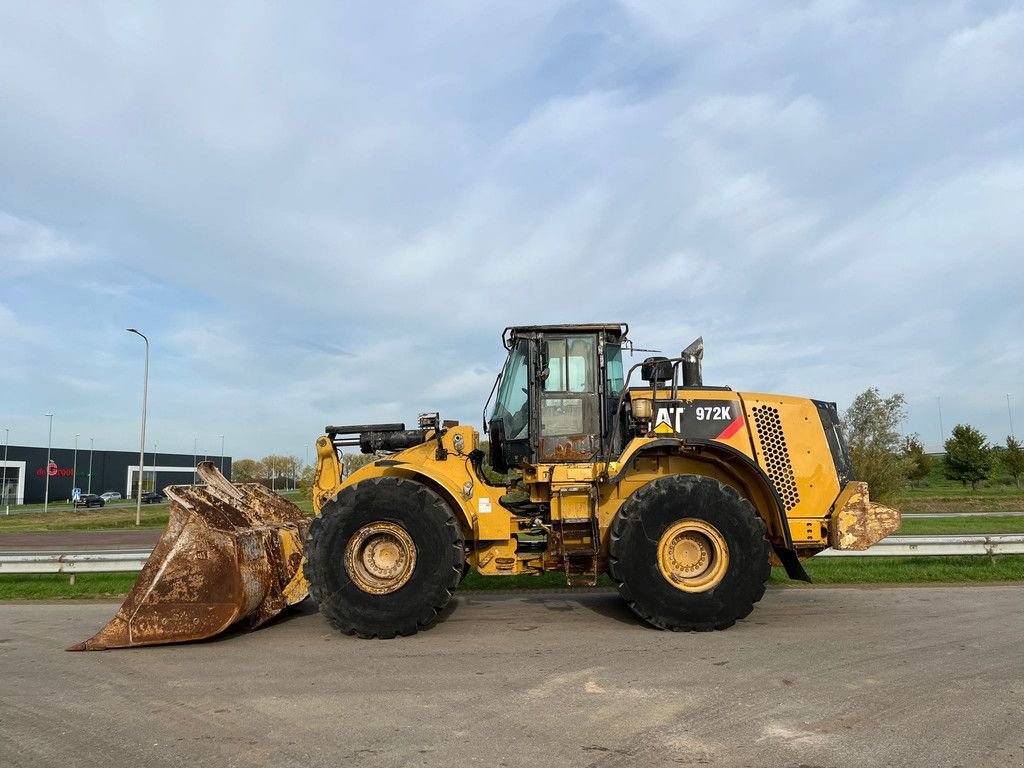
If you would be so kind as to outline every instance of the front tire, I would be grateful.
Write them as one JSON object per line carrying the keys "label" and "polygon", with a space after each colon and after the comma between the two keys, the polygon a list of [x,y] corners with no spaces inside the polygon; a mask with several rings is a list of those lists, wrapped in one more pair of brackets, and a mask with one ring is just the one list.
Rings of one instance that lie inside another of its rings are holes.
{"label": "front tire", "polygon": [[327,503],[312,524],[306,552],[305,573],[310,583],[310,590],[322,613],[334,627],[347,634],[385,639],[400,635],[410,635],[434,622],[450,600],[462,574],[465,558],[463,540],[456,518],[448,504],[430,489],[414,481],[388,477],[365,480],[343,489],[334,500]]}
{"label": "front tire", "polygon": [[676,631],[704,631],[726,628],[748,615],[763,595],[770,572],[770,546],[765,537],[766,527],[749,500],[742,498],[735,489],[709,477],[680,475],[655,479],[635,492],[620,509],[611,529],[609,572],[625,601],[636,614],[655,627]]}

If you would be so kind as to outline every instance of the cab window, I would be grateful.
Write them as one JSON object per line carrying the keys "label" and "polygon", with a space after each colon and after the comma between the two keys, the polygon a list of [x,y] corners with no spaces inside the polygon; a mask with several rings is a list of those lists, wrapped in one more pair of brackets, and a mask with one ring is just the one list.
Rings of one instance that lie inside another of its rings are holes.
{"label": "cab window", "polygon": [[547,359],[548,375],[544,382],[544,392],[596,392],[594,377],[594,356],[595,339],[591,337],[568,337],[563,339],[554,339],[547,341]]}
{"label": "cab window", "polygon": [[622,359],[622,351],[619,345],[606,344],[605,349],[605,355],[607,370],[607,390],[608,396],[617,397],[621,392],[624,386],[624,375]]}

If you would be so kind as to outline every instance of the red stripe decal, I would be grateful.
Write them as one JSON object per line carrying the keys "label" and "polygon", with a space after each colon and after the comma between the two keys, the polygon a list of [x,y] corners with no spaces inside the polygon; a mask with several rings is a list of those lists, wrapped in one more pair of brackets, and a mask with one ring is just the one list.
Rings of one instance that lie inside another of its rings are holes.
{"label": "red stripe decal", "polygon": [[737,433],[744,423],[743,416],[741,412],[737,417],[722,433],[717,436],[716,440],[725,440],[730,438]]}

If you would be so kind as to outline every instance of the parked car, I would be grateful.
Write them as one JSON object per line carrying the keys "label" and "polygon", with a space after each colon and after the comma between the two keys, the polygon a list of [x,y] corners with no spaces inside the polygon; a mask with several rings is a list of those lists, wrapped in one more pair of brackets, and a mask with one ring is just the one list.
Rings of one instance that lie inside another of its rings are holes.
{"label": "parked car", "polygon": [[166,500],[166,496],[161,492],[157,490],[145,492],[141,495],[141,503],[161,503]]}
{"label": "parked car", "polygon": [[105,504],[105,500],[102,496],[94,494],[82,494],[74,504],[75,507],[83,506],[87,508],[90,507],[103,507]]}
{"label": "parked car", "polygon": [[108,491],[101,494],[100,493],[100,497],[106,502],[123,499],[121,493],[114,491]]}

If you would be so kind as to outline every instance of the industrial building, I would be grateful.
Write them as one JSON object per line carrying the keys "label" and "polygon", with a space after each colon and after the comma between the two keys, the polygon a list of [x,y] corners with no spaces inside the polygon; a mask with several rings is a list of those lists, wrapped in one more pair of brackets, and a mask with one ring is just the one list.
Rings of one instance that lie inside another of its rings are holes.
{"label": "industrial building", "polygon": [[[0,446],[0,506],[43,503],[49,479],[49,501],[71,500],[74,488],[79,488],[82,494],[115,491],[126,497],[134,496],[139,470],[139,452],[59,448],[49,448],[49,463],[47,447],[6,446],[6,461],[4,457],[4,446]],[[190,484],[194,481],[194,459],[209,458],[222,467],[225,475],[231,477],[231,457],[146,452],[144,461],[143,490],[161,489],[169,485]]]}

